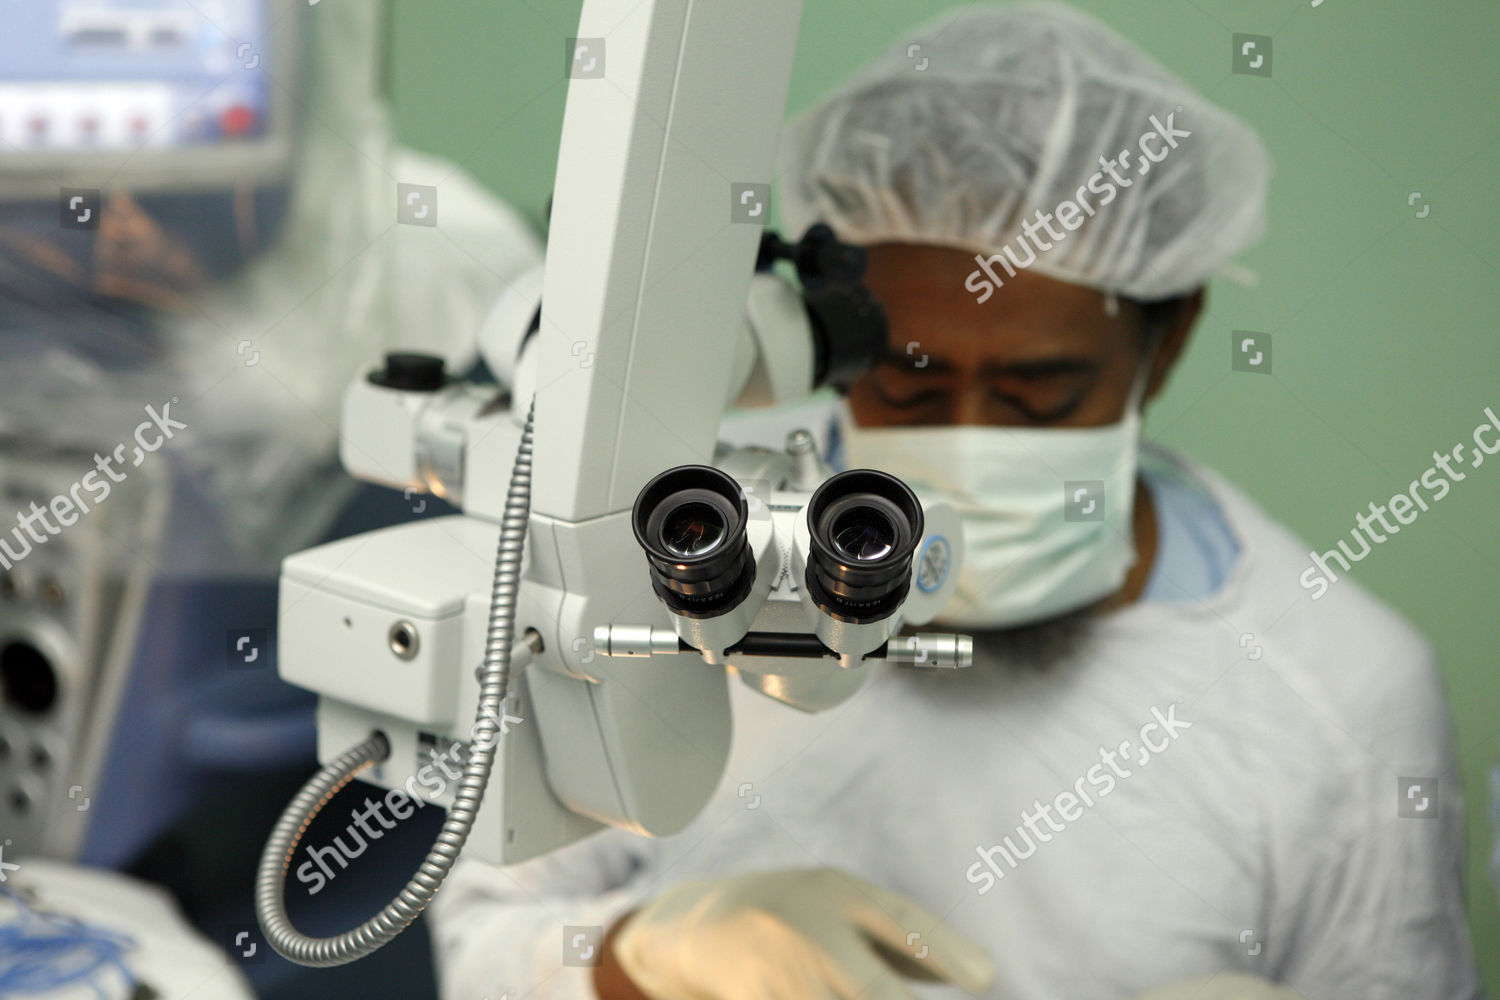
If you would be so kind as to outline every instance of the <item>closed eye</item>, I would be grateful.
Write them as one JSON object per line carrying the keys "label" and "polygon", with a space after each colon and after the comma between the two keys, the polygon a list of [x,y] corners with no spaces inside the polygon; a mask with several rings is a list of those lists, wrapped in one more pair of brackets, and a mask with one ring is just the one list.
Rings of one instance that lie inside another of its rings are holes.
{"label": "closed eye", "polygon": [[996,390],[991,390],[989,394],[992,400],[1018,411],[1030,422],[1038,424],[1048,424],[1061,421],[1072,415],[1084,398],[1084,394],[1080,393],[1064,403],[1047,408],[1039,408],[1026,399]]}
{"label": "closed eye", "polygon": [[894,409],[914,409],[945,400],[949,392],[942,375],[952,369],[942,362],[917,367],[913,360],[901,357],[886,357],[869,380],[874,393],[881,402]]}
{"label": "closed eye", "polygon": [[1057,359],[1011,365],[988,372],[989,394],[992,400],[1013,408],[1032,422],[1049,423],[1065,419],[1079,406],[1094,383],[1099,371],[1098,367],[1090,363],[1067,359]]}
{"label": "closed eye", "polygon": [[922,389],[901,393],[893,393],[877,382],[873,385],[874,393],[881,402],[894,409],[915,409],[941,402],[949,395],[941,389]]}

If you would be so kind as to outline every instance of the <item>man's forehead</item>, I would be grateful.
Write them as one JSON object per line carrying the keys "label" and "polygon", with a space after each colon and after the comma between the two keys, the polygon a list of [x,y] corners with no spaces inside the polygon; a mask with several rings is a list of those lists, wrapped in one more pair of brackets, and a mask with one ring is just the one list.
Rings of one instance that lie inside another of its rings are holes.
{"label": "man's forehead", "polygon": [[1121,310],[1112,308],[1111,298],[1096,289],[1045,275],[1033,270],[1022,270],[1008,277],[983,300],[964,284],[975,266],[973,254],[952,248],[911,244],[879,244],[868,248],[868,267],[866,282],[877,292],[903,301],[918,300],[952,311],[971,311],[977,315],[992,316],[1042,311],[1095,321],[1116,319]]}
{"label": "man's forehead", "polygon": [[958,319],[938,316],[923,317],[924,322],[903,325],[898,316],[892,326],[892,343],[886,358],[903,364],[927,355],[929,365],[940,361],[946,364],[1008,366],[1074,361],[1097,361],[1116,354],[1130,345],[1127,332],[1105,318],[1092,318],[1092,323],[1081,317],[1043,311],[1023,316],[1008,315]]}

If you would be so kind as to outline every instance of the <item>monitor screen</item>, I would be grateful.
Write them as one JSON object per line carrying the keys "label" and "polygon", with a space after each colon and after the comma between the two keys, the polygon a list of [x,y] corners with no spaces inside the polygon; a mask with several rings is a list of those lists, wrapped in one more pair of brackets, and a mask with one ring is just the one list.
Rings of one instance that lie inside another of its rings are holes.
{"label": "monitor screen", "polygon": [[42,167],[77,170],[91,160],[114,168],[143,153],[158,164],[165,158],[190,173],[194,163],[224,167],[226,160],[283,136],[293,60],[281,51],[289,36],[284,23],[296,20],[283,0],[28,0],[7,6],[6,24],[0,32],[0,172]]}

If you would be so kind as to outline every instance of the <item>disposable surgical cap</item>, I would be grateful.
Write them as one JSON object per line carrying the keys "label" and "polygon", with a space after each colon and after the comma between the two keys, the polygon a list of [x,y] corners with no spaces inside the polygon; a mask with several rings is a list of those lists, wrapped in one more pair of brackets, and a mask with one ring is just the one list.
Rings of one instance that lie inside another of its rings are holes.
{"label": "disposable surgical cap", "polygon": [[[908,35],[833,94],[793,120],[782,139],[782,218],[793,233],[822,220],[846,239],[865,244],[897,242],[950,246],[989,256],[1010,245],[1019,261],[1047,276],[1133,299],[1154,300],[1190,292],[1215,273],[1248,278],[1231,260],[1261,237],[1271,161],[1258,135],[1240,119],[1209,102],[1135,46],[1080,11],[1047,2],[973,7],[941,15]],[[1018,243],[1026,223],[1050,248]],[[1062,218],[1049,223],[1058,240],[1037,224],[1038,211]]]}

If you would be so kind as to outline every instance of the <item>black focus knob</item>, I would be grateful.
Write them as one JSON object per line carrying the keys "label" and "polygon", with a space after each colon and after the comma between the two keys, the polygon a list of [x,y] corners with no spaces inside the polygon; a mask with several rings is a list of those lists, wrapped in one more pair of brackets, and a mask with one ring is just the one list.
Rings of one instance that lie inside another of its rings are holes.
{"label": "black focus knob", "polygon": [[861,247],[840,242],[831,227],[824,223],[816,223],[805,233],[796,250],[794,258],[799,275],[805,284],[821,280],[844,283],[859,283],[866,272],[867,260],[866,251]]}
{"label": "black focus knob", "polygon": [[814,223],[798,243],[788,243],[772,230],[764,230],[757,256],[756,271],[768,271],[777,261],[784,260],[794,264],[800,280],[805,284],[823,282],[858,283],[864,276],[867,265],[866,251],[861,247],[840,242],[832,228],[825,223]]}
{"label": "black focus knob", "polygon": [[884,310],[872,292],[860,284],[820,283],[804,287],[804,301],[814,336],[815,386],[830,386],[844,392],[861,375],[873,368],[888,350],[889,324]]}
{"label": "black focus knob", "polygon": [[370,374],[370,381],[384,387],[407,391],[432,392],[442,388],[446,380],[443,357],[417,353],[393,352],[386,355],[384,368]]}

